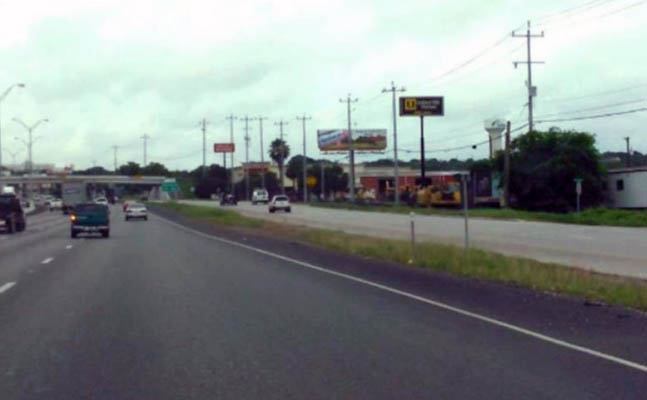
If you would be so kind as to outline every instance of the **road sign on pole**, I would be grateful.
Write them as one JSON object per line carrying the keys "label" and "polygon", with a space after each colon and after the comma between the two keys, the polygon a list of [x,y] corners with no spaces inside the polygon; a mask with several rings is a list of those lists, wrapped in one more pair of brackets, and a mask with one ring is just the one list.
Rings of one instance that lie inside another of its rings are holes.
{"label": "road sign on pole", "polygon": [[400,116],[444,116],[444,97],[440,96],[427,96],[423,97],[399,97],[400,107]]}
{"label": "road sign on pole", "polygon": [[420,185],[424,187],[430,183],[425,178],[425,158],[424,135],[424,116],[444,116],[444,97],[440,96],[426,96],[424,97],[399,97],[400,109],[400,116],[415,116],[420,117],[420,164],[421,174]]}
{"label": "road sign on pole", "polygon": [[233,143],[214,143],[214,152],[217,153],[231,153],[235,152],[235,144]]}

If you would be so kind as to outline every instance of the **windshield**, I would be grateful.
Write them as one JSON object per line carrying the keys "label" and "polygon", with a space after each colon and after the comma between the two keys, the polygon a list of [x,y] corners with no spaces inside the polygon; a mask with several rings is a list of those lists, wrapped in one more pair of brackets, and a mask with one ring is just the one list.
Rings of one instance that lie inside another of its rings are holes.
{"label": "windshield", "polygon": [[275,201],[286,201],[289,199],[285,196],[276,196],[275,199]]}

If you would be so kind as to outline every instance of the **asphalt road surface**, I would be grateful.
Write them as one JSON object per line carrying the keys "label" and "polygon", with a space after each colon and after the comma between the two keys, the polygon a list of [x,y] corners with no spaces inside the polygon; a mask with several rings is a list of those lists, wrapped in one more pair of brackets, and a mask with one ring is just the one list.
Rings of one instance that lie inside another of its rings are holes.
{"label": "asphalt road surface", "polygon": [[[124,222],[120,209],[113,207],[110,239],[70,239],[68,222],[60,213],[31,216],[27,233],[0,236],[0,399],[14,399],[328,399],[332,398],[455,399],[578,399],[643,398],[647,390],[647,354],[644,336],[647,320],[643,314],[585,307],[574,302],[544,297],[523,309],[515,291],[492,289],[487,298],[477,295],[469,284],[454,292],[455,304],[437,303],[428,285],[410,293],[405,270],[396,281],[384,275],[379,284],[339,272],[338,268],[363,266],[367,261],[308,250],[309,257],[318,254],[315,265],[228,242],[182,227],[154,215],[147,221]],[[558,322],[563,314],[599,323],[577,333]],[[421,274],[411,285],[433,279]],[[553,316],[535,310],[556,308]],[[494,307],[490,299],[508,295]],[[476,305],[471,309],[459,308],[471,301]],[[438,297],[448,285],[438,285]],[[379,271],[391,271],[386,264]]]}
{"label": "asphalt road surface", "polygon": [[[509,255],[568,265],[600,272],[647,279],[647,228],[631,228],[575,225],[524,221],[513,221],[470,218],[469,223],[469,235],[473,246]],[[408,240],[410,233],[410,216],[406,215],[321,208],[292,204],[292,214],[269,214],[266,206],[240,202],[235,209],[247,216],[326,229],[339,230],[350,233]],[[453,244],[464,245],[464,219],[459,217],[428,216],[416,215],[415,222],[417,239]],[[219,206],[215,201],[182,201],[191,204]]]}

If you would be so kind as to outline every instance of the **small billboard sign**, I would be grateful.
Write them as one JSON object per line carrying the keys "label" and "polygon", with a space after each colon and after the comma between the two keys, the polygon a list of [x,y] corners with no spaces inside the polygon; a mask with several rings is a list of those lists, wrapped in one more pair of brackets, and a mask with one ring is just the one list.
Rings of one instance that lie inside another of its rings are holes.
{"label": "small billboard sign", "polygon": [[214,152],[217,153],[231,153],[235,152],[235,143],[214,143]]}
{"label": "small billboard sign", "polygon": [[263,162],[264,163],[258,162],[251,162],[249,163],[242,163],[243,171],[250,173],[263,173],[268,172],[269,168],[269,163]]}
{"label": "small billboard sign", "polygon": [[[353,150],[358,151],[385,151],[387,143],[387,133],[386,129],[360,129],[352,131],[353,139]],[[339,151],[350,151],[350,135],[348,130],[338,129],[334,130],[317,130],[318,140],[318,146],[321,151],[328,151],[332,152]]]}
{"label": "small billboard sign", "polygon": [[399,100],[400,111],[399,116],[444,116],[444,97],[440,96],[426,96],[424,97],[400,97]]}

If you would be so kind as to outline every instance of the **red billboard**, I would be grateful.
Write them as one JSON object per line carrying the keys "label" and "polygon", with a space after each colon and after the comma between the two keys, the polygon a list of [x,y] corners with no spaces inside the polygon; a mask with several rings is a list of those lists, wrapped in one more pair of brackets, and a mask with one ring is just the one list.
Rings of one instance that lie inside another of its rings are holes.
{"label": "red billboard", "polygon": [[217,153],[231,153],[235,152],[235,143],[214,143],[214,152]]}

